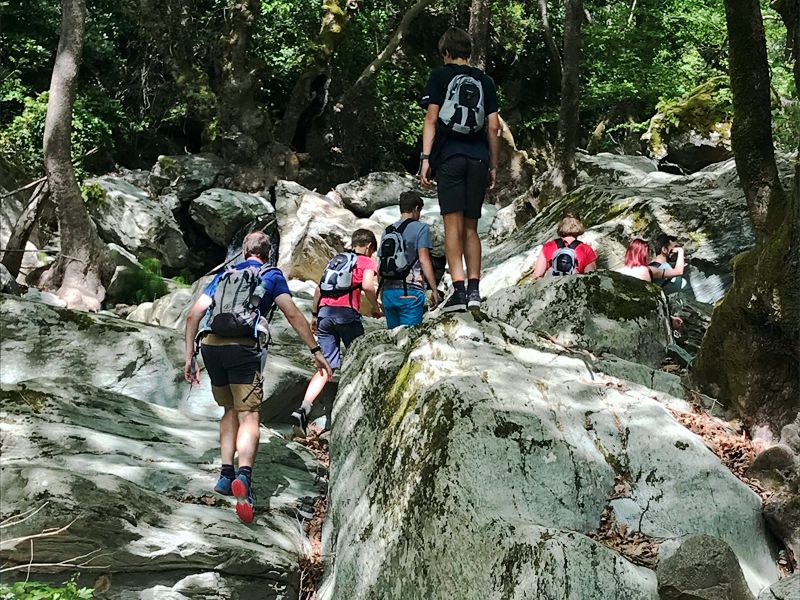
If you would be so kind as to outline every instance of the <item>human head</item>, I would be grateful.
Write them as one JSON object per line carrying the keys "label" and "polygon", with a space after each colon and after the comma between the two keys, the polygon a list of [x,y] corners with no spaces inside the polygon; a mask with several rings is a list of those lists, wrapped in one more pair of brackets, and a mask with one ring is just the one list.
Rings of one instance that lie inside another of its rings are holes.
{"label": "human head", "polygon": [[399,204],[400,212],[403,214],[412,214],[415,219],[419,219],[420,214],[424,204],[422,197],[416,191],[405,191],[400,194]]}
{"label": "human head", "polygon": [[677,245],[678,238],[662,232],[656,238],[654,244],[654,249],[657,254],[661,254],[668,256]]}
{"label": "human head", "polygon": [[465,30],[455,27],[451,27],[442,35],[438,43],[438,48],[440,55],[444,58],[457,59],[461,58],[467,60],[470,58],[472,51],[472,41],[470,36]]}
{"label": "human head", "polygon": [[353,249],[362,248],[367,250],[367,255],[374,253],[377,248],[377,241],[374,233],[367,229],[358,229],[353,232],[351,239],[351,246]]}
{"label": "human head", "polygon": [[649,245],[643,240],[635,238],[630,243],[626,251],[624,259],[624,263],[626,267],[645,266],[648,264]]}
{"label": "human head", "polygon": [[258,258],[265,262],[269,260],[271,254],[272,246],[269,236],[261,231],[255,231],[246,235],[243,241],[242,253],[245,258],[254,257]]}
{"label": "human head", "polygon": [[557,232],[560,237],[578,237],[584,233],[585,229],[580,219],[578,219],[574,214],[567,214],[559,221]]}

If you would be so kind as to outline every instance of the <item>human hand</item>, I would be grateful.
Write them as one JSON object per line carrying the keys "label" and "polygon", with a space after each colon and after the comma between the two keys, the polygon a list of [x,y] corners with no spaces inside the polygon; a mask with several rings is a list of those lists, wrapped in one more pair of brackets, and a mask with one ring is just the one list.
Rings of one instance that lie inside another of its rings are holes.
{"label": "human hand", "polygon": [[419,177],[422,185],[427,188],[432,187],[431,173],[431,169],[430,164],[428,159],[423,159],[421,163]]}
{"label": "human hand", "polygon": [[200,369],[195,357],[191,356],[186,358],[184,368],[184,377],[186,381],[192,385],[199,385],[200,381]]}
{"label": "human hand", "polygon": [[380,306],[379,306],[373,310],[372,317],[375,318],[380,318],[384,316],[383,310],[382,310]]}
{"label": "human hand", "polygon": [[491,168],[488,172],[487,189],[491,190],[495,187],[496,181],[496,168]]}
{"label": "human hand", "polygon": [[315,363],[317,370],[320,374],[325,374],[329,380],[333,377],[333,372],[327,361],[320,350],[313,355]]}
{"label": "human hand", "polygon": [[440,302],[440,297],[437,289],[433,289],[431,295],[429,305],[429,311],[432,311],[436,309]]}
{"label": "human hand", "polygon": [[311,322],[311,328],[312,332],[316,337],[318,330],[318,321],[317,317],[312,317]]}

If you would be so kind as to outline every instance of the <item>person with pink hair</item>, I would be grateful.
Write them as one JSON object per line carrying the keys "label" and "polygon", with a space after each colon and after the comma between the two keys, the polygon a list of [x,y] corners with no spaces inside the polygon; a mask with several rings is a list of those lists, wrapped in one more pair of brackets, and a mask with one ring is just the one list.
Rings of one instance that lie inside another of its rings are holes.
{"label": "person with pink hair", "polygon": [[617,269],[620,273],[646,281],[652,281],[652,277],[648,265],[649,245],[643,240],[635,237],[630,243],[626,251],[624,259],[624,267]]}

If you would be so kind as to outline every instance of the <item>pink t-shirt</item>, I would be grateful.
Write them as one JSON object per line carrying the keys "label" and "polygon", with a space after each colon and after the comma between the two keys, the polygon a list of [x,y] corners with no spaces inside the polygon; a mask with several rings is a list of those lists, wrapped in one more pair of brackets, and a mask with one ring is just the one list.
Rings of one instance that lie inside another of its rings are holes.
{"label": "pink t-shirt", "polygon": [[[320,306],[343,307],[351,307],[360,312],[361,304],[361,288],[355,290],[350,294],[341,296],[337,298],[329,297],[323,297],[320,301]],[[353,286],[362,284],[365,271],[369,270],[376,274],[377,270],[377,262],[374,258],[364,255],[358,255],[357,261],[353,273]],[[350,297],[352,295],[352,304]]]}

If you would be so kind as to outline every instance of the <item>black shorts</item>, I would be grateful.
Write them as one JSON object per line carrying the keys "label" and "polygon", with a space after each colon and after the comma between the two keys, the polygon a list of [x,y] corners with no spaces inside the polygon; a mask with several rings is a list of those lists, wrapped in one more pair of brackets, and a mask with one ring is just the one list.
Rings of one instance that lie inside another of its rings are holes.
{"label": "black shorts", "polygon": [[262,379],[262,351],[252,343],[239,344],[234,340],[222,339],[210,334],[201,345],[201,354],[211,382],[213,396],[218,405],[238,411],[259,411],[263,400]]}
{"label": "black shorts", "polygon": [[437,190],[440,209],[442,215],[457,212],[462,212],[466,218],[480,219],[482,206],[485,197],[488,180],[488,164],[484,161],[465,156],[459,155],[449,158],[436,169]]}

